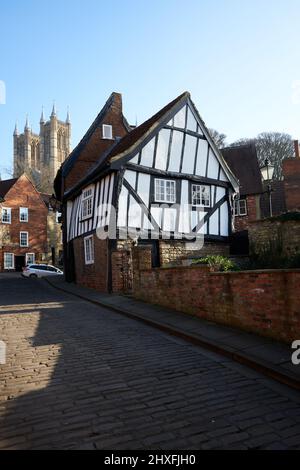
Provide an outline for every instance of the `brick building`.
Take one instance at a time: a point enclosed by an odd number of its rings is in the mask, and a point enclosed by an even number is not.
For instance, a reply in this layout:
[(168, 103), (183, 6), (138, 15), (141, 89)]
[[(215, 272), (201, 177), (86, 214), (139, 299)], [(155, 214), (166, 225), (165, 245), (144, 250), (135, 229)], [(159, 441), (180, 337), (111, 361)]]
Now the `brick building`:
[[(40, 194), (33, 185), (26, 175), (19, 176), (21, 177), (8, 180), (0, 181), (0, 271), (21, 271), (24, 266), (29, 263), (42, 262), (51, 262), (53, 253), (52, 247), (55, 246), (58, 252), (61, 245), (61, 231), (59, 222), (57, 219), (57, 211), (49, 207), (45, 200), (45, 195)], [(54, 245), (53, 236), (53, 232), (57, 233), (57, 243)]]
[(295, 141), (296, 158), (284, 159), (282, 166), (284, 178), (283, 182), (284, 188), (285, 199), (285, 203), (287, 211), (300, 211), (300, 161), (298, 141)]
[[(70, 281), (75, 280), (81, 284), (104, 291), (130, 290), (132, 279), (132, 247), (136, 244), (150, 244), (152, 248), (152, 266), (164, 266), (198, 254), (216, 253), (225, 254), (229, 252), (229, 238), (232, 228), (232, 208), (233, 196), (238, 190), (238, 182), (215, 144), (188, 93), (182, 94), (141, 125), (134, 128), (130, 127), (123, 115), (121, 94), (113, 93), (81, 141), (61, 167), (55, 181), (56, 194), (63, 202), (63, 216), (65, 264), (66, 278)], [(112, 228), (115, 221), (116, 237), (99, 237)], [(194, 240), (202, 238), (204, 243), (196, 254)], [(180, 207), (189, 206), (184, 216)], [(128, 236), (129, 232), (134, 232), (134, 236)], [(187, 238), (192, 234), (193, 241)]]
[(235, 231), (239, 232), (248, 229), (248, 225), (250, 221), (256, 220), (261, 218), (261, 196), (264, 190), (257, 156), (257, 152), (254, 144), (250, 144), (248, 145), (243, 145), (222, 149), (222, 153), (228, 165), (239, 180), (240, 188), (239, 197), (236, 198), (234, 205), (234, 223)]

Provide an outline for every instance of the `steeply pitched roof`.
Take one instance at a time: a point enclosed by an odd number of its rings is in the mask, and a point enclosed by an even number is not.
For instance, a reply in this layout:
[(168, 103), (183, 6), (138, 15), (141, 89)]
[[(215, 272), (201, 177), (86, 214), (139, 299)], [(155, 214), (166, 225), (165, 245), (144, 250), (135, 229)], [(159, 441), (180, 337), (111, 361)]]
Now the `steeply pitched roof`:
[(238, 191), (238, 181), (220, 152), (216, 147), (214, 142), (210, 135), (208, 130), (191, 100), (189, 92), (184, 92), (164, 107), (149, 119), (137, 127), (133, 129), (105, 152), (100, 155), (95, 166), (92, 168), (76, 187), (65, 193), (65, 198), (77, 191), (81, 187), (97, 178), (103, 171), (107, 171), (111, 169), (118, 169), (128, 161), (139, 148), (142, 145), (166, 122), (172, 117), (174, 113), (187, 103), (194, 107), (203, 131), (211, 146), (214, 150), (223, 168), (235, 190)]
[[(121, 160), (122, 155), (130, 151), (139, 141), (141, 139), (145, 138), (145, 135), (157, 124), (159, 124), (161, 118), (164, 116), (175, 106), (182, 100), (186, 100), (189, 96), (189, 92), (185, 92), (179, 96), (146, 121), (134, 129), (129, 128), (130, 132), (121, 139), (117, 141), (105, 152), (99, 156), (98, 163), (91, 169), (80, 183), (79, 187), (85, 184), (101, 172), (104, 167), (109, 167), (111, 163)], [(97, 128), (96, 121), (98, 123), (103, 117), (99, 118), (100, 115), (105, 114), (108, 101), (105, 106), (98, 116), (88, 132), (92, 134), (91, 128)], [(59, 195), (59, 186), (55, 180), (56, 195)], [(84, 145), (87, 134), (80, 143), (73, 152), (81, 145)], [(62, 173), (65, 177), (65, 168), (67, 161), (66, 161), (62, 168)], [(73, 158), (71, 153), (69, 158)], [(70, 191), (71, 194), (73, 192), (73, 188)]]
[(113, 160), (117, 156), (128, 150), (132, 147), (138, 142), (140, 138), (144, 137), (147, 132), (170, 110), (184, 98), (190, 97), (188, 92), (185, 92), (179, 96), (163, 108), (149, 119), (137, 127), (136, 127), (128, 134), (122, 138), (119, 142), (111, 151), (107, 156), (107, 160)]
[(12, 179), (0, 181), (0, 197), (4, 198), (5, 196), (11, 188), (16, 182), (18, 179), (19, 178), (16, 178)]
[(222, 153), (228, 165), (239, 181), (240, 185), (240, 193), (242, 196), (262, 193), (263, 189), (262, 183), (261, 172), (259, 166), (255, 144), (249, 144), (233, 147), (229, 147), (221, 150)]
[[(108, 110), (113, 103), (117, 95), (121, 96), (114, 92), (113, 92), (96, 118), (82, 139), (77, 146), (76, 146), (62, 165), (62, 175), (66, 176), (74, 165), (77, 158), (92, 136), (105, 116)], [(123, 116), (124, 125), (129, 132), (131, 129), (127, 121)]]

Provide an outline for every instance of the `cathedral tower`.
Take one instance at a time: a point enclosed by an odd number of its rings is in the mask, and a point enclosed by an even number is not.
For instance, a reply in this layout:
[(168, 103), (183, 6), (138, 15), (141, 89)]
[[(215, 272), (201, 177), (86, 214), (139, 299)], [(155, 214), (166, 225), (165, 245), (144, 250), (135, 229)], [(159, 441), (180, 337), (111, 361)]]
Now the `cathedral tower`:
[(13, 138), (14, 144), (14, 177), (18, 177), (24, 172), (30, 173), (40, 191), (51, 193), (53, 192), (53, 184), (56, 174), (62, 163), (68, 156), (70, 152), (71, 126), (69, 111), (67, 115), (66, 121), (60, 121), (57, 116), (55, 105), (54, 104), (50, 118), (46, 123), (44, 116), (44, 111), (42, 111), (40, 122), (40, 130), (39, 134), (34, 134), (29, 125), (28, 117), (27, 117), (23, 135), (19, 133), (16, 125)]

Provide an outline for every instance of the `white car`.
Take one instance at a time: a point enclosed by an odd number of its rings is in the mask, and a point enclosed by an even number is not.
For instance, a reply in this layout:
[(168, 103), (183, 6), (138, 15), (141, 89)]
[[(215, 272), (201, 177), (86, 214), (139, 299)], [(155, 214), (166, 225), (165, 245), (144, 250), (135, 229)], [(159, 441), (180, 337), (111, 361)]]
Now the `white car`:
[(30, 264), (23, 268), (22, 276), (24, 277), (35, 278), (40, 278), (48, 276), (57, 275), (63, 275), (63, 271), (53, 266), (44, 264)]

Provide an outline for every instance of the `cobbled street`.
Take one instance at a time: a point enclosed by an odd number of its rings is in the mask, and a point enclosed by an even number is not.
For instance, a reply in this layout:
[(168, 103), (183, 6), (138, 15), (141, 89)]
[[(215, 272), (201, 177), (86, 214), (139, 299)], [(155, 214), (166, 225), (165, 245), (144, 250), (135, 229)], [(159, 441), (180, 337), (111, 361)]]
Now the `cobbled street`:
[(199, 449), (300, 449), (300, 399), (298, 393), (232, 361), (180, 340), (126, 317), (59, 291), (42, 280), (23, 279), (17, 275), (0, 275), (0, 339), (7, 343), (7, 364), (0, 366), (0, 449), (160, 449), (164, 450)]

